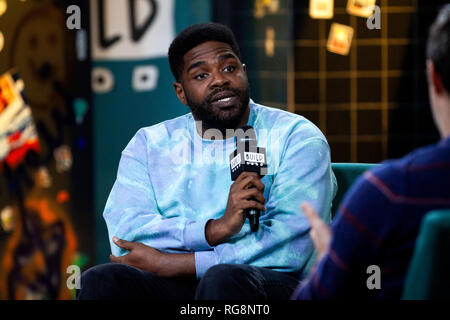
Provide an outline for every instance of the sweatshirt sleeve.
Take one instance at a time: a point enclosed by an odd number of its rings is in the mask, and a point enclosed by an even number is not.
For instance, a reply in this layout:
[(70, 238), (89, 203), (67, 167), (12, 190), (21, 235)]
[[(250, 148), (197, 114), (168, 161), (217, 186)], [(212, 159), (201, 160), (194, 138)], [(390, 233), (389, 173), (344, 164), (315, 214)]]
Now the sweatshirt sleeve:
[(147, 155), (147, 149), (146, 136), (139, 130), (123, 151), (119, 164), (117, 177), (106, 203), (103, 215), (107, 225), (112, 254), (117, 256), (124, 255), (126, 251), (116, 246), (112, 241), (112, 237), (116, 236), (129, 241), (137, 241), (166, 252), (190, 252), (211, 249), (206, 240), (204, 229), (207, 221), (195, 221), (182, 217), (167, 218), (162, 216), (158, 208), (148, 171), (150, 160)]
[(256, 233), (251, 233), (247, 220), (241, 232), (227, 242), (219, 245), (210, 250), (195, 253), (197, 275), (198, 279), (205, 273), (208, 268), (216, 264), (228, 263), (247, 264), (269, 268), (277, 271), (298, 272), (303, 276), (309, 268), (314, 252), (314, 247), (309, 236), (310, 225), (306, 217), (300, 208), (300, 204), (305, 201), (310, 202), (325, 221), (330, 222), (331, 201), (335, 194), (336, 182), (331, 169), (329, 146), (324, 138), (312, 124), (306, 124), (306, 128), (295, 128), (288, 136), (277, 172), (272, 176), (273, 182), (266, 198), (266, 212), (260, 216), (260, 227)]

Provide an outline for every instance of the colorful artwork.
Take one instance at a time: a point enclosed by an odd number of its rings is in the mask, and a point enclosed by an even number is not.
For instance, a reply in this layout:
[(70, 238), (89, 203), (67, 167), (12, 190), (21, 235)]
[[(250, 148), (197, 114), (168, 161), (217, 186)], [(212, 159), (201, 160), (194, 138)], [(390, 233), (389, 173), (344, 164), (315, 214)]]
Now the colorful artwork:
[(16, 82), (9, 72), (0, 77), (0, 161), (6, 161), (11, 168), (16, 168), (24, 159), (28, 151), (32, 150), (39, 154), (40, 148), (38, 138), (32, 116), (30, 107), (25, 102), (19, 90), (23, 88), (23, 80), (16, 78)]
[[(24, 177), (19, 169), (25, 164), (25, 158), (31, 154), (37, 155), (40, 151), (40, 146), (30, 107), (25, 103), (23, 82), (18, 76), (7, 73), (0, 77), (0, 119), (1, 159), (3, 166), (2, 171), (7, 179), (12, 193), (10, 198), (12, 203), (1, 210), (1, 231), (6, 235), (6, 252), (1, 263), (0, 290), (0, 297), (4, 299), (71, 299), (72, 293), (65, 285), (64, 277), (66, 268), (73, 263), (77, 246), (77, 241), (71, 222), (61, 206), (56, 202), (65, 203), (69, 198), (67, 192), (58, 194), (57, 201), (51, 201), (48, 190), (51, 185), (51, 179), (47, 169), (43, 166), (38, 167), (34, 172), (32, 187), (24, 196), (22, 181)], [(70, 149), (66, 145), (57, 150), (61, 170), (70, 169), (71, 161)]]
[(85, 252), (86, 246), (80, 249), (79, 238), (90, 239), (94, 236), (86, 223), (80, 231), (79, 216), (90, 214), (88, 202), (80, 204), (80, 192), (77, 188), (86, 188), (85, 192), (89, 192), (89, 186), (78, 183), (82, 176), (73, 171), (74, 162), (79, 168), (86, 168), (77, 163), (80, 148), (78, 141), (84, 141), (82, 150), (86, 155), (89, 138), (85, 120), (89, 109), (88, 100), (85, 95), (77, 96), (72, 82), (79, 79), (75, 57), (74, 35), (65, 28), (65, 7), (58, 7), (62, 2), (48, 0), (41, 2), (8, 2), (9, 7), (0, 21), (0, 29), (9, 31), (5, 34), (5, 47), (0, 58), (0, 69), (14, 71), (0, 76), (0, 299), (73, 299), (75, 290), (66, 283), (70, 275), (67, 270), (76, 266), (82, 270), (91, 259)]
[(71, 299), (73, 292), (66, 287), (66, 268), (73, 264), (76, 257), (77, 242), (75, 234), (70, 221), (62, 209), (36, 187), (26, 199), (24, 207), (15, 207), (14, 212), (16, 224), (11, 234), (8, 238), (6, 248), (7, 253), (1, 263), (0, 289), (2, 299), (18, 299), (22, 300), (49, 299)]

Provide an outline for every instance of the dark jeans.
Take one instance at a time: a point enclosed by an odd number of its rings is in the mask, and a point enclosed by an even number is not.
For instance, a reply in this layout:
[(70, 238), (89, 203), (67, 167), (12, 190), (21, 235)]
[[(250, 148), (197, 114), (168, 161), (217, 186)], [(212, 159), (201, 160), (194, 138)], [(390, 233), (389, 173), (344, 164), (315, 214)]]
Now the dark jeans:
[(299, 282), (296, 278), (288, 274), (263, 268), (246, 265), (226, 264), (217, 265), (209, 268), (200, 281), (193, 278), (163, 278), (155, 274), (122, 264), (108, 263), (90, 268), (81, 275), (81, 289), (77, 291), (77, 299), (81, 300), (124, 299), (181, 300), (288, 300)]

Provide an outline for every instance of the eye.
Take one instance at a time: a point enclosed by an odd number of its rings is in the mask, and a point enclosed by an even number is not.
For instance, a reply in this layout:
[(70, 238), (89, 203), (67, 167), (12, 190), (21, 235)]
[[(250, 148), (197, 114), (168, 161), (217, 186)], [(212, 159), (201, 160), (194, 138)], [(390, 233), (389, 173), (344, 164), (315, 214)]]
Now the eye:
[(199, 74), (195, 76), (194, 75), (194, 79), (199, 80), (205, 79), (207, 75), (206, 73), (202, 73), (200, 74)]
[(235, 66), (230, 66), (232, 65), (225, 67), (223, 70), (226, 72), (232, 72), (236, 69)]

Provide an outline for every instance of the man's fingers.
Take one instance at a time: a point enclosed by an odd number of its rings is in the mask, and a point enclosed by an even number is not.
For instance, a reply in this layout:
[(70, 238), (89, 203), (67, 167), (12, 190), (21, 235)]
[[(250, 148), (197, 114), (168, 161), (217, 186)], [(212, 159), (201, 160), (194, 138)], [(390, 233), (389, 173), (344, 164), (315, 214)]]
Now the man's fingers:
[(265, 188), (265, 185), (262, 183), (258, 174), (254, 172), (243, 172), (234, 183), (241, 189), (246, 189), (251, 186), (255, 187), (262, 192)]
[(252, 182), (252, 183), (256, 189), (257, 188), (260, 192), (263, 192), (265, 188), (265, 186), (262, 182), (259, 177), (255, 179)]
[(245, 185), (244, 183), (243, 189), (254, 187), (260, 191), (263, 192), (265, 188), (265, 186), (260, 179), (261, 178), (257, 175), (253, 175), (249, 177), (251, 178)]
[(121, 263), (122, 261), (122, 257), (117, 257), (111, 254), (110, 255), (110, 261), (113, 263)]
[(248, 175), (247, 175), (240, 181), (235, 180), (237, 181), (235, 183), (238, 188), (242, 190), (247, 188), (248, 186), (254, 178), (254, 176)]
[(134, 243), (132, 242), (121, 239), (119, 239), (119, 238), (115, 236), (112, 238), (114, 243), (119, 247), (126, 250), (130, 251), (133, 247)]
[(320, 217), (311, 205), (305, 202), (301, 204), (301, 208), (305, 215), (309, 221), (311, 225), (311, 228), (320, 228), (323, 224), (323, 222)]
[(241, 198), (242, 196), (242, 199), (249, 200), (253, 198), (263, 204), (265, 203), (265, 199), (263, 195), (260, 191), (255, 188), (251, 188), (251, 189), (244, 190), (240, 195)]
[(315, 229), (311, 229), (310, 234), (310, 236), (314, 243), (317, 243), (317, 234)]
[(266, 211), (266, 209), (264, 205), (259, 202), (252, 200), (244, 200), (242, 203), (243, 209), (257, 209), (261, 211)]
[(249, 172), (245, 171), (241, 173), (238, 177), (235, 182), (239, 183), (242, 180), (248, 177), (254, 176), (258, 176), (259, 175), (255, 172)]
[(310, 236), (312, 240), (317, 251), (317, 256), (319, 260), (324, 254), (325, 254), (329, 247), (331, 239), (331, 230), (329, 226), (325, 223), (322, 220), (312, 206), (307, 203), (302, 203), (301, 208), (305, 214), (310, 223), (311, 227), (310, 232)]

